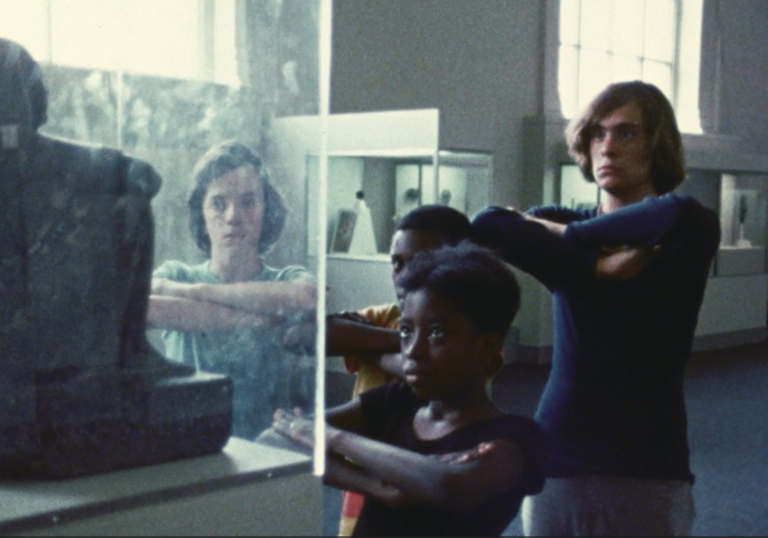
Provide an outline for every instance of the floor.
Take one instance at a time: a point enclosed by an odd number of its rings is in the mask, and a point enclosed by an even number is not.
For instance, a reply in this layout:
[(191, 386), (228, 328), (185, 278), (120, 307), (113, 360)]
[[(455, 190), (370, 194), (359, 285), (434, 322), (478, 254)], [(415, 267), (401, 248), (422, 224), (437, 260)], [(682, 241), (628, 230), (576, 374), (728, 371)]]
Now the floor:
[[(768, 536), (768, 389), (768, 342), (694, 354), (688, 366), (686, 384), (692, 469), (696, 477), (694, 492), (697, 513), (694, 536)], [(510, 365), (496, 378), (493, 389), (494, 398), (502, 408), (521, 415), (532, 416), (548, 373), (548, 366)], [(340, 504), (339, 491), (326, 487), (324, 534), (334, 535), (337, 529)], [(519, 517), (505, 531), (505, 536), (520, 536), (521, 532)]]

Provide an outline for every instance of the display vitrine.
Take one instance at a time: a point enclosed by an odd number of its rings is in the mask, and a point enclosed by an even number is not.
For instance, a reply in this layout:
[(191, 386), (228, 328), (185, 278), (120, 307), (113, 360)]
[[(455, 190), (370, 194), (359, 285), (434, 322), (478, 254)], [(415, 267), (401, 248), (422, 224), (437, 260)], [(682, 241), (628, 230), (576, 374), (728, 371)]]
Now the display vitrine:
[[(315, 224), (308, 238), (307, 207), (322, 207), (325, 198), (307, 188), (307, 175), (292, 175), (285, 149), (293, 143), (272, 127), (285, 118), (310, 115), (320, 119), (327, 113), (330, 3), (324, 0), (196, 0), (102, 2), (91, 0), (3, 0), (0, 35), (27, 49), (40, 66), (39, 76), (47, 90), (47, 109), (38, 133), (48, 146), (72, 148), (80, 155), (93, 155), (94, 173), (85, 158), (22, 185), (22, 196), (4, 202), (19, 204), (20, 211), (3, 211), (4, 219), (12, 215), (16, 232), (6, 241), (35, 254), (33, 272), (27, 271), (3, 300), (23, 295), (43, 304), (47, 291), (54, 307), (39, 313), (52, 317), (69, 296), (71, 316), (60, 316), (58, 334), (66, 349), (81, 350), (82, 360), (50, 354), (34, 356), (35, 370), (18, 375), (47, 387), (81, 382), (98, 391), (82, 391), (82, 409), (53, 416), (66, 428), (68, 416), (97, 418), (68, 431), (92, 431), (81, 443), (83, 460), (93, 454), (110, 461), (112, 437), (103, 434), (104, 416), (120, 414), (126, 430), (148, 421), (180, 448), (194, 425), (161, 427), (157, 417), (194, 414), (206, 407), (206, 395), (198, 391), (183, 396), (182, 383), (168, 378), (155, 392), (142, 390), (141, 372), (119, 383), (98, 385), (101, 377), (133, 365), (124, 358), (144, 354), (181, 376), (210, 376), (233, 381), (208, 397), (231, 402), (224, 412), (235, 416), (210, 458), (233, 436), (220, 458), (209, 461), (213, 467), (259, 457), (259, 466), (232, 466), (193, 482), (201, 491), (229, 490), (231, 485), (297, 479), (308, 492), (301, 510), (320, 518), (318, 487), (324, 460), (255, 444), (258, 433), (270, 425), (275, 407), (299, 407), (322, 423), (323, 397), (317, 394), (323, 357), (313, 349), (286, 347), (284, 337), (294, 328), (323, 318), (324, 246), (311, 257), (307, 251), (325, 222)], [(245, 305), (187, 294), (196, 283), (221, 287), (233, 280), (249, 280), (290, 279), (319, 288), (318, 299), (289, 312), (281, 306), (259, 317)], [(98, 484), (92, 492), (83, 484), (56, 489), (55, 497), (80, 494), (79, 503), (40, 503), (50, 496), (44, 482), (28, 490), (1, 481), (0, 528), (14, 528), (13, 494), (18, 491), (37, 512), (24, 514), (27, 531), (87, 514), (82, 498), (99, 503)], [(241, 207), (284, 205), (285, 221), (271, 214), (246, 230), (215, 236), (209, 209), (231, 195), (234, 219), (246, 219)], [(232, 147), (261, 161), (235, 161), (212, 171), (209, 183), (201, 183), (199, 206), (189, 197), (210, 148)], [(177, 321), (204, 303), (212, 310), (233, 315), (201, 315), (197, 325), (149, 323), (157, 296), (182, 304)], [(0, 116), (4, 172), (15, 154), (25, 176), (30, 148), (18, 142), (15, 116)], [(250, 276), (231, 277), (220, 270), (222, 247), (234, 252), (238, 241), (259, 254)], [(121, 292), (124, 274), (139, 276), (130, 313), (113, 307), (98, 291)], [(104, 319), (126, 324), (156, 327), (137, 343), (99, 330)], [(325, 158), (321, 121), (290, 135), (313, 141), (320, 162)], [(20, 413), (7, 407), (19, 399), (0, 398), (0, 420), (17, 425)], [(215, 363), (233, 363), (235, 347), (252, 359), (248, 368), (216, 368)], [(257, 502), (248, 513), (277, 520), (293, 517), (274, 507), (260, 509)], [(2, 345), (21, 317), (3, 307)], [(233, 184), (247, 176), (247, 192), (232, 194), (224, 177), (235, 170)], [(0, 459), (15, 457), (19, 446), (0, 446)], [(149, 252), (132, 257), (122, 252), (149, 244)], [(119, 461), (117, 467), (134, 469), (145, 461)], [(138, 497), (162, 499), (160, 492), (141, 490)], [(165, 287), (168, 282), (190, 284), (184, 292)], [(31, 405), (23, 420), (47, 410)], [(209, 361), (203, 355), (218, 348), (224, 355)], [(75, 292), (53, 285), (68, 278)], [(123, 498), (116, 509), (141, 506)], [(78, 402), (78, 391), (67, 391), (67, 403)], [(55, 337), (48, 331), (38, 334), (40, 343)], [(138, 192), (148, 207), (140, 209), (134, 196)], [(24, 438), (24, 445), (35, 451), (35, 439)], [(221, 322), (239, 317), (239, 327)], [(84, 257), (76, 254), (93, 251), (104, 255)], [(251, 427), (239, 428), (238, 415)], [(324, 171), (315, 179), (324, 186)], [(184, 465), (171, 472), (186, 473)], [(314, 535), (320, 527), (304, 530)]]

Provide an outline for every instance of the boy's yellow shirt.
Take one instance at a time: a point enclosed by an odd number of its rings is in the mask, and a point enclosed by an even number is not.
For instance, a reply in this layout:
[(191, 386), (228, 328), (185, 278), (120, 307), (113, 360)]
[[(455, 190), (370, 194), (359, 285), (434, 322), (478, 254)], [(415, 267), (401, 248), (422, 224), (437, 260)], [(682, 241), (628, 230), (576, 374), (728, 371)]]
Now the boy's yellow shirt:
[[(344, 356), (345, 365), (348, 372), (357, 374), (356, 380), (353, 392), (353, 398), (366, 391), (386, 383), (396, 381), (395, 377), (384, 372), (375, 365), (376, 361), (368, 360), (360, 356)], [(389, 304), (372, 306), (358, 311), (360, 315), (377, 327), (393, 329), (399, 329), (401, 313), (398, 304)]]

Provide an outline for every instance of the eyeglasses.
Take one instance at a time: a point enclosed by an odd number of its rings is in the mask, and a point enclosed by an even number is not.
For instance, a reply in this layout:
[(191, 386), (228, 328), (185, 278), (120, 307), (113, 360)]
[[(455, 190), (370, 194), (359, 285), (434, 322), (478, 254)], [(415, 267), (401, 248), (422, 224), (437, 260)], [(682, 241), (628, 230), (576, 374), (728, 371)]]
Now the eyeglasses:
[(594, 126), (591, 130), (590, 135), (590, 142), (604, 142), (610, 134), (611, 141), (618, 144), (627, 145), (642, 140), (645, 133), (641, 126), (633, 123), (621, 123), (610, 128), (605, 128), (599, 125)]

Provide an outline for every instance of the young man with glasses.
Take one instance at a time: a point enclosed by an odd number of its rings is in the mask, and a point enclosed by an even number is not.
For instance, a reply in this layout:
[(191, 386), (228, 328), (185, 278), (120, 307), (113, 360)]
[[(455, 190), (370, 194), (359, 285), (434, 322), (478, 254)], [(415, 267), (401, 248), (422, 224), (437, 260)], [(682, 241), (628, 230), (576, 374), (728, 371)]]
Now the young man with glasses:
[(685, 178), (684, 151), (671, 104), (655, 86), (638, 81), (613, 84), (596, 97), (582, 115), (571, 122), (566, 132), (570, 151), (587, 181), (595, 182), (602, 191), (600, 206), (582, 211), (556, 206), (534, 208), (526, 213), (491, 206), (472, 221), (477, 240), (496, 248), (508, 262), (538, 278), (553, 294), (554, 335), (552, 369), (535, 417), (547, 435), (546, 487), (540, 495), (527, 499), (523, 509), (523, 524), (526, 535), (690, 535), (694, 518), (683, 380), (710, 266), (720, 240), (719, 223), (716, 215), (693, 199), (672, 192)]

